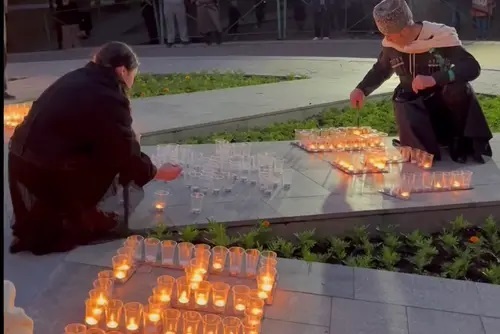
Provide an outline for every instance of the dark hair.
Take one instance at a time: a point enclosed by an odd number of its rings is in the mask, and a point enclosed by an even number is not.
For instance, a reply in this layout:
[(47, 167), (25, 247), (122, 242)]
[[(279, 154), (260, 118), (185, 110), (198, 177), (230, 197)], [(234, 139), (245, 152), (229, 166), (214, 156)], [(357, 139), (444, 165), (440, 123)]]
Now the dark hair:
[(112, 41), (105, 44), (98, 50), (94, 57), (94, 62), (101, 66), (115, 68), (123, 66), (129, 71), (138, 68), (139, 64), (138, 58), (137, 56), (130, 46), (124, 43), (116, 41)]

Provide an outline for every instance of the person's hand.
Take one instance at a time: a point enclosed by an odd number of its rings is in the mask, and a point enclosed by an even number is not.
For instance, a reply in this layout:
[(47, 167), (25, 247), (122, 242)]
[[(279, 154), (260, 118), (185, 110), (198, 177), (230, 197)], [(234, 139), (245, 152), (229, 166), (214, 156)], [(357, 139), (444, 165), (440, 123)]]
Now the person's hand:
[(418, 75), (413, 79), (412, 84), (412, 88), (415, 93), (418, 93), (418, 91), (433, 87), (437, 84), (436, 83), (435, 79), (431, 76)]
[(355, 109), (360, 109), (363, 107), (364, 103), (365, 96), (362, 90), (358, 88), (355, 88), (350, 94), (350, 99), (351, 107)]
[(168, 163), (164, 164), (158, 168), (155, 178), (155, 180), (162, 181), (166, 181), (166, 182), (174, 180), (178, 178), (182, 171), (182, 169), (179, 165), (175, 165)]

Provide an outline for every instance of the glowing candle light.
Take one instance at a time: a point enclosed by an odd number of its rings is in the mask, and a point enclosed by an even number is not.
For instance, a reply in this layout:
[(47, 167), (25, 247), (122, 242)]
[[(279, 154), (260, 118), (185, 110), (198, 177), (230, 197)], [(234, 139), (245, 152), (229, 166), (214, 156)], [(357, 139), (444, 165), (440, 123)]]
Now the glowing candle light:
[(118, 322), (114, 320), (109, 320), (106, 325), (108, 329), (114, 329), (118, 328)]
[(452, 185), (453, 188), (460, 188), (461, 186), (460, 182), (456, 181), (454, 181)]
[(187, 292), (185, 291), (183, 291), (179, 297), (178, 299), (179, 303), (183, 304), (187, 304), (189, 301), (189, 297), (188, 299)]
[(245, 305), (240, 303), (238, 304), (237, 304), (234, 306), (235, 310), (240, 311), (244, 311), (246, 307), (245, 306)]
[(404, 191), (400, 193), (400, 195), (402, 198), (406, 198), (405, 199), (410, 197), (410, 193), (406, 191)]
[(95, 317), (89, 316), (88, 315), (85, 319), (85, 321), (89, 326), (93, 326), (97, 324), (98, 322), (98, 321)]
[(224, 307), (226, 303), (225, 302), (223, 299), (218, 299), (214, 301), (214, 305), (218, 307)]
[(138, 330), (139, 326), (138, 325), (135, 321), (135, 319), (131, 319), (127, 325), (126, 326), (127, 330), (131, 331), (135, 331)]
[(268, 294), (264, 291), (259, 291), (258, 293), (258, 297), (262, 299), (266, 299), (268, 298)]
[(218, 270), (222, 269), (222, 264), (217, 262), (215, 262), (216, 263), (213, 263), (212, 267), (214, 268), (212, 269)]
[(196, 303), (197, 305), (204, 306), (208, 304), (208, 300), (205, 295), (201, 294), (199, 294), (196, 299)]
[(150, 321), (155, 322), (157, 322), (161, 320), (161, 318), (160, 314), (156, 313), (150, 313), (148, 317)]

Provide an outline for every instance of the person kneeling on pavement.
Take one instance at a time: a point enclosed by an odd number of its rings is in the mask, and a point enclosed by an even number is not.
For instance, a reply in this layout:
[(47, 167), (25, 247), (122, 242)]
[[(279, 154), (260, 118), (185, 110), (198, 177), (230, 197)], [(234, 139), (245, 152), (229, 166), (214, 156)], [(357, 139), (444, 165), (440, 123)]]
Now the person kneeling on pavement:
[[(37, 255), (70, 250), (77, 246), (101, 242), (123, 237), (125, 232), (120, 227), (119, 215), (114, 211), (104, 212), (100, 203), (119, 185), (135, 188), (141, 193), (142, 187), (160, 174), (148, 156), (141, 151), (137, 137), (132, 128), (131, 108), (128, 93), (133, 84), (139, 65), (138, 58), (129, 46), (120, 42), (110, 42), (101, 47), (93, 59), (83, 67), (66, 74), (46, 89), (34, 103), (25, 119), (15, 130), (9, 144), (8, 163), (8, 174), (13, 213), (12, 227), (14, 239), (10, 247), (12, 253), (29, 251)], [(179, 175), (180, 169), (165, 165), (160, 168), (161, 173), (165, 169), (175, 171), (174, 179)]]
[(384, 35), (381, 52), (376, 63), (350, 95), (351, 105), (356, 108), (361, 108), (365, 98), (380, 86), (395, 73), (401, 81), (393, 93), (394, 112), (399, 132), (399, 140), (394, 140), (395, 145), (407, 146), (424, 150), (434, 155), (436, 160), (441, 159), (441, 147), (447, 147), (451, 157), (455, 162), (465, 163), (469, 155), (477, 162), (484, 163), (483, 155), (493, 156), (489, 142), (492, 135), (478, 100), (469, 82), (475, 80), (480, 74), (480, 66), (476, 59), (464, 49), (455, 29), (442, 24), (427, 22), (414, 22), (412, 12), (404, 0), (384, 0), (374, 7), (373, 15), (379, 31)]

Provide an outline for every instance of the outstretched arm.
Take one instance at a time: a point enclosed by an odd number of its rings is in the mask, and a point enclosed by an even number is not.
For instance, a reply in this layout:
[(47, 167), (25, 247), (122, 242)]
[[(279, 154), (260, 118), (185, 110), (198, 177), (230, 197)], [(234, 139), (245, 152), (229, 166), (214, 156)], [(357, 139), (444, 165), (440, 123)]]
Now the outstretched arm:
[(366, 96), (370, 95), (374, 91), (381, 86), (384, 82), (390, 78), (393, 73), (393, 70), (389, 60), (383, 49), (378, 57), (377, 61), (373, 66), (371, 70), (366, 74), (362, 81), (358, 84), (356, 88), (360, 89), (364, 94)]

